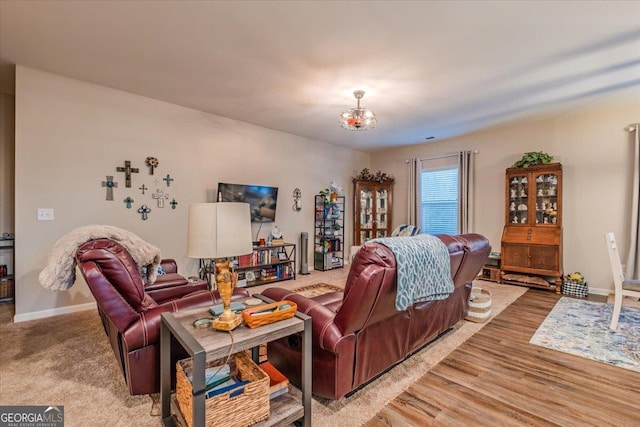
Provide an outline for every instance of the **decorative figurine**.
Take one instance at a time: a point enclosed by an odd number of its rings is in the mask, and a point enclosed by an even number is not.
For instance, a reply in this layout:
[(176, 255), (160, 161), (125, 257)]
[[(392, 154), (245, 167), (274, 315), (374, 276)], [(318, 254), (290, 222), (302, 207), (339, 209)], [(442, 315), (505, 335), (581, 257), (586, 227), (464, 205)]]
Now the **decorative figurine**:
[(510, 207), (510, 211), (515, 211), (516, 207), (515, 202), (511, 202)]
[(511, 198), (515, 198), (516, 196), (516, 190), (517, 189), (513, 188), (510, 190)]
[(110, 201), (114, 201), (113, 194), (113, 188), (117, 188), (118, 183), (113, 181), (113, 176), (106, 176), (106, 181), (102, 181), (102, 187), (106, 187), (106, 200)]
[(136, 168), (132, 168), (131, 166), (131, 162), (127, 160), (124, 162), (126, 166), (122, 167), (118, 167), (115, 169), (119, 172), (124, 172), (125, 174), (125, 187), (130, 188), (131, 186), (131, 174), (134, 173), (138, 173), (140, 169)]

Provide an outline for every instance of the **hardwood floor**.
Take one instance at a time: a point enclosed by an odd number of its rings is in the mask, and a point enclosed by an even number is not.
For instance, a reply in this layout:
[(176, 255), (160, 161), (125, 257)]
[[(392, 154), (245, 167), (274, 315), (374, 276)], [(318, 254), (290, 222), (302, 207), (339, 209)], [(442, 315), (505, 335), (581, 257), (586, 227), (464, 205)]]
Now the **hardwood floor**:
[(365, 424), (367, 427), (448, 425), (453, 426), (612, 426), (620, 427), (640, 426), (640, 373), (529, 344), (530, 339), (560, 297), (551, 292), (531, 289), (526, 293), (399, 396), (387, 405)]

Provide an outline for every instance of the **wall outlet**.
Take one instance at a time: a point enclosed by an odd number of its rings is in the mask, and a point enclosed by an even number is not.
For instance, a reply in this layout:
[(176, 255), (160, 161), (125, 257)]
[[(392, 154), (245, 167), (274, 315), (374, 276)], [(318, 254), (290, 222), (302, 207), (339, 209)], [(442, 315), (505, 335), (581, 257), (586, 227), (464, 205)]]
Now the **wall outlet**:
[(38, 208), (37, 211), (37, 220), (41, 221), (44, 220), (54, 220), (54, 210), (51, 208)]

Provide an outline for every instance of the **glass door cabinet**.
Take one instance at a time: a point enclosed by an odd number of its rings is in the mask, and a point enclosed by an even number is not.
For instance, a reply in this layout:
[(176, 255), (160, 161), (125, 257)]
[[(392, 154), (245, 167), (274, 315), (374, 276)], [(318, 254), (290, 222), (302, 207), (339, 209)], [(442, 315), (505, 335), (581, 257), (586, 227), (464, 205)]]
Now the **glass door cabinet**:
[[(562, 277), (562, 165), (557, 163), (521, 168), (510, 168), (506, 170), (505, 185), (506, 190), (505, 223), (502, 239), (501, 272), (503, 282), (521, 284), (522, 275), (540, 276), (545, 280), (529, 282), (524, 284), (552, 289), (560, 293)], [(515, 281), (511, 280), (515, 276)]]
[(387, 180), (383, 182), (364, 180), (354, 180), (354, 245), (358, 246), (363, 244), (367, 241), (376, 238), (388, 237), (391, 235), (392, 219), (392, 192), (393, 180)]

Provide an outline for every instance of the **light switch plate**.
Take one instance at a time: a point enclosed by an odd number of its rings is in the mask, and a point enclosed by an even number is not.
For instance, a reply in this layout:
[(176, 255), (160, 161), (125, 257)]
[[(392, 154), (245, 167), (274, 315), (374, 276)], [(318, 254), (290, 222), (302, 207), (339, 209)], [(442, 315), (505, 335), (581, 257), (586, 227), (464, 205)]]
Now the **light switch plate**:
[(51, 208), (38, 208), (37, 211), (37, 219), (41, 221), (44, 220), (54, 220), (54, 210)]

